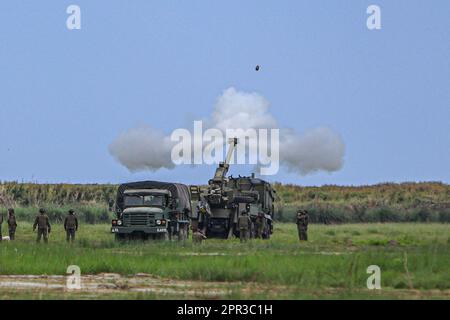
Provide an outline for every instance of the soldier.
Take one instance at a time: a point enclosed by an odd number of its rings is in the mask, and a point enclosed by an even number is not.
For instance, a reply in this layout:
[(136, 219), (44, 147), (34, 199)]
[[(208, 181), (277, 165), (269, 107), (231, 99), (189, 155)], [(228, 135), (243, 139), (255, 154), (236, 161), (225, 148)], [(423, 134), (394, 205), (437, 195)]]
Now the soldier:
[(66, 232), (66, 241), (69, 242), (73, 242), (75, 239), (75, 234), (77, 230), (78, 232), (78, 222), (77, 218), (74, 214), (74, 210), (70, 209), (68, 214), (65, 219), (64, 224), (64, 228)]
[(255, 236), (257, 238), (262, 238), (262, 234), (264, 229), (264, 214), (260, 212), (259, 212), (256, 218), (255, 225), (256, 229)]
[(238, 219), (238, 228), (240, 232), (240, 241), (242, 242), (246, 242), (249, 238), (249, 233), (251, 224), (251, 220), (246, 211), (243, 211)]
[(3, 219), (3, 215), (4, 214), (0, 213), (0, 241), (2, 241), (2, 227)]
[(202, 244), (200, 243), (207, 238), (198, 228), (194, 228), (192, 238), (194, 243)]
[(51, 231), (51, 225), (50, 225), (48, 216), (45, 214), (45, 210), (44, 209), (40, 209), (39, 211), (39, 215), (37, 215), (35, 221), (33, 225), (33, 231), (35, 231), (37, 226), (38, 229), (36, 242), (37, 240), (38, 244), (43, 236), (44, 239), (44, 243), (48, 243), (48, 235)]
[(109, 211), (113, 212), (114, 211), (115, 201), (112, 199), (111, 199), (108, 201)]
[(203, 196), (200, 201), (197, 204), (198, 224), (198, 228), (204, 233), (206, 232), (206, 228), (208, 224), (208, 220), (211, 214), (210, 206), (209, 205), (207, 201), (206, 201)]
[(8, 228), (10, 240), (14, 240), (15, 238), (15, 233), (17, 225), (14, 209), (10, 208), (9, 210), (8, 208), (8, 221), (7, 219), (8, 224)]
[(309, 218), (307, 210), (299, 210), (297, 214), (297, 221), (296, 221), (298, 232), (299, 240), (302, 241), (302, 240), (307, 241), (307, 231), (309, 220)]

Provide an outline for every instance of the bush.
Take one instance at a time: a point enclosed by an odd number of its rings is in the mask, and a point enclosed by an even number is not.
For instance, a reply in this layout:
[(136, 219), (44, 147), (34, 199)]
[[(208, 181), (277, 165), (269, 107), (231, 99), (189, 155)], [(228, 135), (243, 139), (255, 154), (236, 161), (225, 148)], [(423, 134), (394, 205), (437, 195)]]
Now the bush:
[(367, 212), (366, 216), (367, 222), (400, 222), (401, 218), (399, 214), (395, 211), (390, 208), (386, 207), (380, 207), (382, 208), (369, 209)]
[[(274, 220), (284, 222), (295, 222), (297, 210), (301, 208), (309, 210), (311, 222), (325, 224), (379, 222), (439, 222), (446, 223), (450, 222), (450, 186), (439, 182), (430, 182), (426, 183), (405, 183), (399, 184), (387, 183), (370, 186), (341, 186), (327, 185), (320, 187), (304, 187), (293, 185), (273, 184), (279, 199), (275, 204), (278, 209)], [(57, 222), (62, 222), (68, 210), (71, 206), (76, 210), (81, 221), (89, 223), (109, 222), (112, 216), (108, 209), (109, 201), (114, 200), (117, 189), (116, 185), (41, 184), (10, 182), (0, 183), (0, 204), (5, 215), (7, 207), (16, 207), (17, 217), (24, 220), (33, 220), (40, 207), (45, 207), (51, 220)]]

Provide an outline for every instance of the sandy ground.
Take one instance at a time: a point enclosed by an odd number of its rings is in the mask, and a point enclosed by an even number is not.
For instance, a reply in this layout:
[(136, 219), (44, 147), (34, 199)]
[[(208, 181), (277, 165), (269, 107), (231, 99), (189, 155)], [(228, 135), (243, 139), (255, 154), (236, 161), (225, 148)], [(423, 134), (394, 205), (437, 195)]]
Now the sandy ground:
[[(286, 294), (293, 293), (296, 289), (286, 286), (278, 286), (245, 282), (207, 282), (184, 280), (163, 279), (147, 274), (139, 274), (128, 276), (110, 273), (81, 276), (81, 289), (68, 289), (67, 284), (68, 277), (60, 275), (0, 275), (0, 296), (5, 299), (16, 298), (63, 299), (68, 298), (92, 299), (107, 298), (135, 298), (139, 294), (149, 294), (153, 297), (161, 298), (190, 299), (215, 299), (226, 298), (233, 294), (237, 294), (243, 298), (259, 295), (265, 296), (270, 299), (276, 298), (280, 293)], [(450, 299), (450, 290), (397, 290), (387, 289), (378, 291), (352, 290), (354, 294), (364, 294), (358, 298), (379, 299)], [(310, 298), (337, 298), (349, 292), (343, 288), (324, 288), (315, 290), (300, 290)]]
[(0, 275), (0, 292), (6, 290), (11, 291), (32, 290), (48, 292), (53, 291), (64, 293), (113, 293), (118, 292), (123, 293), (127, 292), (132, 293), (151, 293), (163, 296), (175, 296), (214, 299), (226, 296), (232, 293), (233, 288), (239, 288), (240, 291), (262, 292), (267, 289), (256, 284), (248, 283), (244, 284), (237, 282), (208, 282), (181, 280), (163, 279), (147, 274), (138, 274), (131, 276), (124, 276), (117, 274), (104, 273), (96, 275), (85, 275), (81, 276), (81, 287), (78, 289), (69, 289), (67, 285), (68, 277), (57, 275)]

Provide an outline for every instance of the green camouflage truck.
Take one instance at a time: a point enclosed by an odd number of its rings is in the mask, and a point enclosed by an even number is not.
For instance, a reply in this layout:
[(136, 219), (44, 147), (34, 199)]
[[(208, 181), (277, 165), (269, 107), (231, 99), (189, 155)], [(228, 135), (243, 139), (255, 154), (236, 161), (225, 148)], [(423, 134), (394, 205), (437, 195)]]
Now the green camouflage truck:
[(112, 219), (112, 225), (111, 230), (117, 240), (134, 239), (172, 239), (185, 240), (188, 236), (190, 220), (190, 215), (192, 210), (189, 189), (186, 185), (177, 183), (153, 181), (143, 181), (139, 182), (126, 183), (119, 186), (117, 193), (115, 209), (116, 215), (116, 219)]

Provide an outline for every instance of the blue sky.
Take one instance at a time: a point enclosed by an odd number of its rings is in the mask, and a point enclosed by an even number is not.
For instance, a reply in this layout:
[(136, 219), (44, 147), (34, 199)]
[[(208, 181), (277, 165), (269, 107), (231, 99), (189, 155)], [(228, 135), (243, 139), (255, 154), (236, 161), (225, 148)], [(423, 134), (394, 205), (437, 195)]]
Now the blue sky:
[[(346, 145), (345, 164), (339, 172), (302, 176), (282, 170), (269, 180), (308, 185), (335, 184), (351, 185), (409, 181), (450, 181), (450, 1), (312, 1), (107, 1), (0, 1), (0, 180), (51, 182), (116, 182), (146, 179), (204, 183), (213, 175), (214, 167), (206, 166), (149, 172), (131, 173), (112, 158), (108, 151), (109, 144), (121, 133), (136, 125), (147, 124), (170, 133), (172, 129), (191, 125), (191, 121), (210, 114), (217, 97), (230, 85), (241, 91), (258, 92), (271, 102), (271, 111), (283, 126), (294, 128), (299, 132), (325, 124), (340, 133)], [(366, 26), (366, 7), (371, 4), (380, 5), (382, 12), (382, 30), (369, 31)], [(82, 29), (70, 31), (66, 28), (66, 7), (74, 3), (81, 7)], [(231, 173), (247, 173), (248, 168), (233, 167)], [(254, 70), (255, 64), (262, 65), (259, 73)]]

